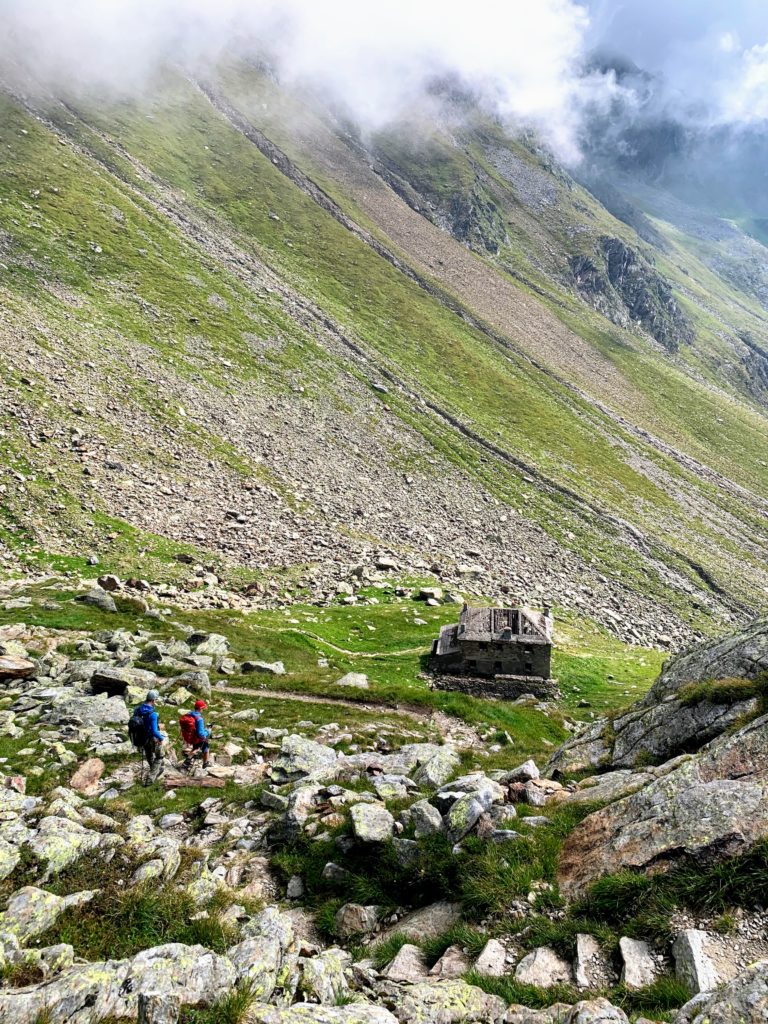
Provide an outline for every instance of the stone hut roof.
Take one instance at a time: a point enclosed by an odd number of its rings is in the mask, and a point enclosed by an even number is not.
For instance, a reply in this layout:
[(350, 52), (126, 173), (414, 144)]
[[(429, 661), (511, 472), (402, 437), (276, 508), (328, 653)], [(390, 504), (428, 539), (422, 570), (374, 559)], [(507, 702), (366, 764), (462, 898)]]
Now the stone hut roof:
[(459, 623), (443, 626), (436, 643), (434, 653), (440, 655), (456, 652), (462, 642), (525, 643), (552, 644), (552, 619), (548, 611), (539, 612), (529, 608), (503, 608), (481, 607), (471, 608), (465, 604), (461, 613)]

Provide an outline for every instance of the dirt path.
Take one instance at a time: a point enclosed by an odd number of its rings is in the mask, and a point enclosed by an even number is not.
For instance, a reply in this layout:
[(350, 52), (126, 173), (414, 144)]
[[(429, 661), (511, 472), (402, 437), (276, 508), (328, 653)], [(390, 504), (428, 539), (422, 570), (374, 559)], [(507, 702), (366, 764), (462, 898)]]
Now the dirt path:
[(438, 730), (443, 740), (449, 740), (461, 746), (472, 747), (482, 746), (483, 742), (476, 730), (465, 722), (437, 710), (425, 708), (415, 705), (403, 707), (380, 702), (371, 702), (354, 701), (330, 695), (317, 696), (289, 691), (262, 689), (250, 689), (219, 683), (214, 687), (217, 693), (247, 696), (255, 699), (262, 698), (282, 700), (310, 704), (323, 704), (369, 712), (381, 712), (431, 724)]

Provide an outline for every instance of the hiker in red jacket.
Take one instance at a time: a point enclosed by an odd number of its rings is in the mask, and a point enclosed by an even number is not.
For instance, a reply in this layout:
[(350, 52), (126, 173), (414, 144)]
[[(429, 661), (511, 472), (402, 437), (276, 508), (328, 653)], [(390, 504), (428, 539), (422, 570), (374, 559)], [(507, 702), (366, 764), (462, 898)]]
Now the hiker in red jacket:
[(202, 712), (208, 708), (207, 702), (199, 698), (195, 703), (192, 711), (184, 713), (179, 720), (182, 736), (185, 746), (191, 748), (184, 762), (184, 767), (190, 767), (194, 758), (202, 755), (202, 767), (207, 768), (209, 760), (209, 739), (212, 731), (205, 726)]

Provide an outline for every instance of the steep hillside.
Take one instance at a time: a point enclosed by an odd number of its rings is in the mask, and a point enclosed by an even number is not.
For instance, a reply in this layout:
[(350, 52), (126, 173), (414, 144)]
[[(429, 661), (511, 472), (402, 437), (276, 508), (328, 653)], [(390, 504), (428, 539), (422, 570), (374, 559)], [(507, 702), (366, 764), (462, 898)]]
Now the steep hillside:
[(402, 578), (438, 578), (467, 592), (512, 594), (586, 612), (629, 640), (674, 644), (693, 630), (707, 631), (766, 602), (767, 423), (758, 351), (768, 348), (768, 319), (757, 298), (659, 220), (642, 239), (530, 143), (512, 139), (477, 114), (449, 123), (413, 124), (367, 139), (251, 68), (227, 67), (215, 81), (192, 82), (168, 72), (141, 101), (89, 103), (10, 87), (0, 102), (0, 274), (4, 501), (0, 538), (8, 562), (79, 569), (93, 551), (106, 567), (158, 579), (184, 579), (178, 554), (211, 562), (233, 586), (254, 581), (274, 599), (328, 599), (357, 565), (372, 566), (386, 550)]

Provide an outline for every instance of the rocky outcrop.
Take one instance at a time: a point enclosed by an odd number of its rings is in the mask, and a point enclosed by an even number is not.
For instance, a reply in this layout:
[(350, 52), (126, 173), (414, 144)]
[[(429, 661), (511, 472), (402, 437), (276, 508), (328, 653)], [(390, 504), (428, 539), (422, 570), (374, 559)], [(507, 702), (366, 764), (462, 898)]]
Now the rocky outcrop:
[(183, 1005), (208, 1006), (234, 987), (236, 976), (232, 962), (201, 947), (170, 944), (146, 950), (127, 960), (74, 965), (47, 982), (14, 991), (0, 991), (0, 1020), (12, 1021), (16, 1024), (33, 1024), (44, 1017), (51, 1024), (87, 1024), (107, 1018), (137, 1018), (138, 998), (141, 993), (176, 994)]
[(244, 1024), (398, 1024), (397, 1019), (384, 1007), (360, 1001), (348, 1006), (320, 1006), (313, 1004), (300, 1004), (285, 1008), (279, 1008), (268, 1006), (252, 1006), (245, 1017)]
[(675, 1024), (763, 1024), (768, 1018), (768, 960), (762, 960), (751, 966), (730, 983), (715, 991), (698, 995), (685, 1005), (675, 1019)]
[(571, 257), (571, 270), (576, 288), (590, 305), (614, 322), (622, 326), (638, 324), (670, 352), (677, 351), (681, 343), (690, 343), (693, 338), (693, 330), (687, 317), (677, 302), (668, 283), (641, 254), (618, 238), (604, 236), (599, 241), (599, 248), (592, 257), (583, 255)]
[[(561, 747), (550, 760), (545, 773), (551, 777), (577, 772), (610, 768), (628, 768), (649, 763), (660, 764), (682, 752), (693, 752), (757, 711), (760, 703), (748, 686), (738, 686), (738, 680), (755, 680), (768, 670), (768, 618), (760, 618), (746, 628), (719, 641), (700, 644), (670, 662), (646, 695), (626, 712), (610, 720), (604, 719), (594, 723)], [(695, 685), (715, 680), (734, 681), (737, 685), (715, 685), (697, 695)]]
[(728, 737), (720, 737), (695, 756), (641, 790), (589, 816), (567, 837), (562, 850), (558, 878), (563, 889), (573, 895), (601, 876), (625, 869), (661, 871), (686, 858), (703, 864), (721, 860), (749, 849), (768, 833), (768, 716), (764, 716)]

